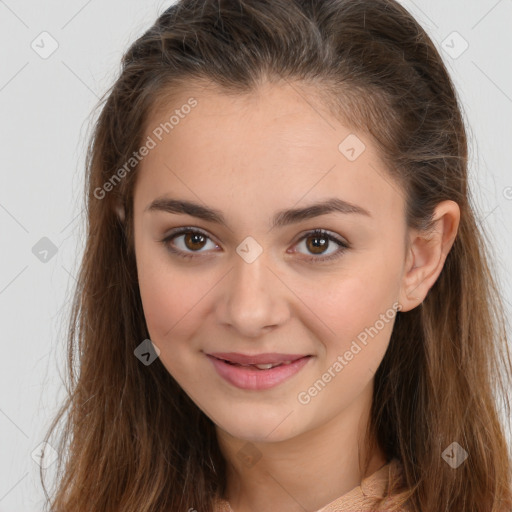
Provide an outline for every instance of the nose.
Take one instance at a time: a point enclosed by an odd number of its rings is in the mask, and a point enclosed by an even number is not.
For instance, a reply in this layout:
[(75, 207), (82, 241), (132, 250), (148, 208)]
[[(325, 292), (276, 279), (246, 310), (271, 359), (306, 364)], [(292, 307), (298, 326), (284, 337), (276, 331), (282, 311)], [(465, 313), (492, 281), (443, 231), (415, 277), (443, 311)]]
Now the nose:
[(255, 261), (249, 263), (242, 258), (236, 258), (232, 269), (225, 278), (219, 290), (219, 297), (216, 308), (217, 321), (222, 324), (237, 331), (238, 335), (246, 337), (255, 338), (284, 324), (290, 316), (290, 291), (273, 269), (269, 266), (266, 258), (261, 254)]

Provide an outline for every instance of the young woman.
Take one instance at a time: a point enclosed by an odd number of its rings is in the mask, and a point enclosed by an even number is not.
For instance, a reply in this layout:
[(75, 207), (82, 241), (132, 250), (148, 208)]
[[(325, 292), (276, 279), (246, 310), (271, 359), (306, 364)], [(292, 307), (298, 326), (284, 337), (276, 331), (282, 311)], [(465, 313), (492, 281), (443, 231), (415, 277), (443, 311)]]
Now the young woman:
[(168, 9), (124, 55), (121, 74), (106, 97), (92, 138), (87, 165), (87, 240), (69, 328), (69, 398), (52, 425), (47, 440), (63, 418), (58, 479), (49, 501), (52, 512), (301, 511), (376, 510), (494, 512), (512, 510), (510, 453), (500, 412), (510, 413), (506, 393), (512, 370), (499, 293), (468, 190), (466, 133), (456, 92), (441, 58), (427, 34), (403, 7), (391, 0), (182, 0)]

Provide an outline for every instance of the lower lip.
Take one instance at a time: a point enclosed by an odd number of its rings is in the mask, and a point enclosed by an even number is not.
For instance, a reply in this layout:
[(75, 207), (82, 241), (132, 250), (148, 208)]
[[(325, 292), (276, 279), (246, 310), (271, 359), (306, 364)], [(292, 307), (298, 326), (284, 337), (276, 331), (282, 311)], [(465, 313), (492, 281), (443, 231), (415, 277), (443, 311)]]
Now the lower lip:
[(306, 365), (312, 356), (307, 356), (297, 360), (287, 365), (283, 365), (266, 370), (252, 369), (253, 368), (232, 365), (212, 356), (208, 355), (219, 375), (231, 384), (239, 388), (253, 390), (259, 390), (268, 389), (276, 386), (297, 373)]

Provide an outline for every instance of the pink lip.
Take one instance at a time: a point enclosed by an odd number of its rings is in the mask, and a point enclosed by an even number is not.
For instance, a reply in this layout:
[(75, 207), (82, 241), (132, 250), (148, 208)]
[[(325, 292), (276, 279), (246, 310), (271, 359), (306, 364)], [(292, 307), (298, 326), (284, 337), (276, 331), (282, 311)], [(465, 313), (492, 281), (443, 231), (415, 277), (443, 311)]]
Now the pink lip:
[(240, 364), (254, 364), (281, 363), (285, 361), (293, 361), (307, 356), (307, 354), (292, 354), (270, 353), (265, 353), (254, 355), (249, 355), (238, 353), (211, 353), (210, 355), (218, 359), (221, 359)]
[[(271, 388), (279, 384), (299, 372), (308, 362), (312, 356), (301, 356), (288, 365), (283, 365), (263, 371), (253, 367), (245, 367), (232, 365), (214, 356), (207, 354), (207, 356), (212, 362), (219, 375), (231, 384), (239, 388), (251, 390), (262, 390)], [(247, 365), (252, 363), (243, 363)]]

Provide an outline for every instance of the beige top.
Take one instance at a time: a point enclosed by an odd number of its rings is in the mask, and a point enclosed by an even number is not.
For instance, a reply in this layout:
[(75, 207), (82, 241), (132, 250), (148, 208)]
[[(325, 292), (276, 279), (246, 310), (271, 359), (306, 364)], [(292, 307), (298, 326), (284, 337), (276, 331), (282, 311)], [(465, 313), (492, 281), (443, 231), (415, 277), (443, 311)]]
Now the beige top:
[[(403, 481), (402, 464), (398, 459), (393, 459), (387, 464), (361, 481), (361, 484), (350, 491), (317, 511), (318, 512), (374, 512), (380, 499), (384, 497), (389, 497), (386, 501), (386, 510), (399, 503), (398, 499), (391, 492), (395, 485), (401, 485)], [(217, 500), (214, 512), (236, 512), (231, 509), (227, 500)], [(396, 511), (408, 512), (407, 508), (403, 506)]]

